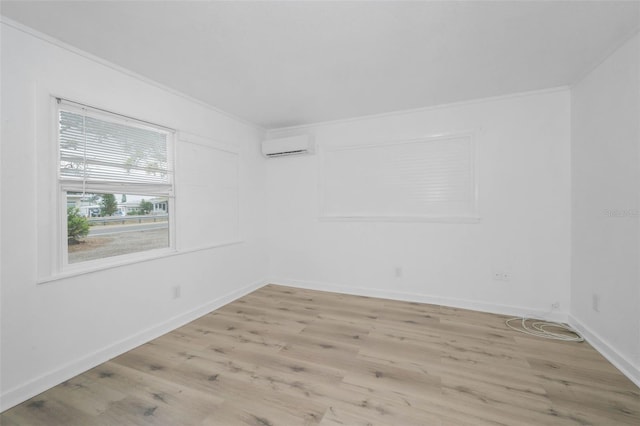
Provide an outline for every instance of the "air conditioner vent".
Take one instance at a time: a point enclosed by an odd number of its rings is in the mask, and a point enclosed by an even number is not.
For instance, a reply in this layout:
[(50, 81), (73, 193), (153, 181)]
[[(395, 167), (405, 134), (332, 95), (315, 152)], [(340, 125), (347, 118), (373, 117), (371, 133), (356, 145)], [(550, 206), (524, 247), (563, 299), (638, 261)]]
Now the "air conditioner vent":
[(298, 135), (289, 137), (272, 139), (266, 140), (262, 142), (262, 151), (265, 156), (269, 158), (284, 156), (310, 154), (314, 153), (314, 145), (312, 137), (308, 135)]

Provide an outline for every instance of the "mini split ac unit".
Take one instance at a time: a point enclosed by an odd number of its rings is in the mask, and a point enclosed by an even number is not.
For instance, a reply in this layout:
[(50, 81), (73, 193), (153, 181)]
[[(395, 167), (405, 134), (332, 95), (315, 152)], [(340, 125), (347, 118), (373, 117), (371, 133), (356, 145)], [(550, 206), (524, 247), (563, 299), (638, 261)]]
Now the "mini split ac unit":
[(288, 137), (265, 140), (262, 143), (262, 151), (263, 155), (269, 158), (274, 157), (305, 154), (310, 154), (314, 153), (314, 143), (313, 138), (309, 135), (300, 135)]

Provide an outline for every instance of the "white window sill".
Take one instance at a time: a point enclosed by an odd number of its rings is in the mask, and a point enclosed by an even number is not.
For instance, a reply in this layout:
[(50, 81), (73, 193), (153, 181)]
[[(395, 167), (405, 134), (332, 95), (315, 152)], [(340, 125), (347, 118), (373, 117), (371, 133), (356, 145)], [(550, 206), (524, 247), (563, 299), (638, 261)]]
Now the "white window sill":
[(146, 252), (130, 254), (80, 263), (68, 266), (63, 271), (38, 279), (36, 284), (43, 284), (92, 273), (124, 266), (162, 259), (196, 252), (239, 244), (244, 241), (239, 240), (228, 242), (208, 245), (196, 248), (183, 250), (167, 249), (155, 250)]
[(481, 223), (481, 217), (416, 217), (394, 216), (320, 216), (318, 220), (325, 222), (407, 222), (443, 223)]

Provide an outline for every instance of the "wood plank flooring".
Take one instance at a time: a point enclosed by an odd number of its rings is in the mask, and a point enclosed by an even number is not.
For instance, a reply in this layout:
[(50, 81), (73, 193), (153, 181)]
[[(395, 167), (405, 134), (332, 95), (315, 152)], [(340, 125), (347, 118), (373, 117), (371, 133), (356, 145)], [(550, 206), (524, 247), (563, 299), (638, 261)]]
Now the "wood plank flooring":
[(47, 391), (1, 414), (1, 425), (228, 425), (283, 426), (304, 425), (445, 425), (449, 426), (516, 425), (640, 425), (640, 390), (588, 344), (546, 340), (521, 334), (507, 328), (503, 316), (439, 306), (344, 295), (268, 285), (187, 325), (139, 347)]

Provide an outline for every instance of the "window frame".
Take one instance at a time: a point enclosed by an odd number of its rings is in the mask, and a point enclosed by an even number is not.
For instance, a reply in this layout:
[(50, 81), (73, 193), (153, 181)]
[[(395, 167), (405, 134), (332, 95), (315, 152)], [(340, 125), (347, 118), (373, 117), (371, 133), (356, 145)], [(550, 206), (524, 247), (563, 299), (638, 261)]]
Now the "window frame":
[[(170, 128), (115, 112), (77, 102), (62, 97), (52, 97), (54, 118), (53, 125), (55, 147), (54, 152), (56, 199), (57, 233), (54, 237), (57, 247), (56, 266), (54, 275), (74, 275), (164, 257), (176, 252), (175, 181), (175, 159), (176, 131)], [(168, 246), (161, 248), (136, 252), (73, 263), (68, 262), (67, 215), (67, 193), (77, 191), (68, 188), (70, 180), (62, 177), (60, 169), (60, 110), (75, 112), (84, 110), (98, 119), (161, 132), (166, 135), (167, 152), (168, 188), (165, 193), (160, 194), (168, 198)], [(124, 193), (134, 195), (152, 195), (143, 192), (144, 183), (86, 184), (86, 189), (92, 193)], [(160, 195), (157, 191), (150, 191), (155, 195)], [(148, 184), (149, 188), (155, 184)]]

